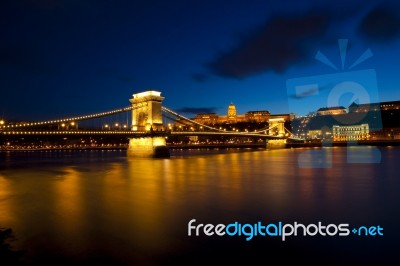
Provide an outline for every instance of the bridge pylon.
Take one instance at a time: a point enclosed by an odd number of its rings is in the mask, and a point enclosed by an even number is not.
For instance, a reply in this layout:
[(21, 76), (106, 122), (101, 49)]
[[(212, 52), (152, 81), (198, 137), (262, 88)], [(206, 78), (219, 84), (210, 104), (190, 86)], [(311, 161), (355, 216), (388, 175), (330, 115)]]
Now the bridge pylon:
[[(285, 135), (285, 125), (284, 127), (285, 119), (283, 118), (270, 118), (269, 121), (269, 126), (271, 129), (269, 133), (271, 135), (277, 136), (280, 137), (284, 137)], [(277, 139), (275, 140), (268, 140), (267, 143), (267, 148), (270, 149), (278, 149), (285, 148), (286, 146), (286, 139)]]
[(133, 94), (133, 98), (129, 100), (132, 104), (132, 121), (131, 130), (136, 131), (145, 132), (149, 132), (152, 130), (157, 131), (163, 129), (162, 114), (161, 108), (164, 97), (161, 96), (161, 92), (155, 91), (146, 91), (139, 93)]
[(138, 157), (168, 157), (170, 156), (165, 137), (163, 133), (162, 110), (162, 100), (165, 98), (161, 96), (161, 92), (155, 91), (147, 91), (139, 93), (133, 94), (133, 98), (129, 100), (132, 104), (132, 119), (131, 130), (144, 133), (143, 135), (129, 139), (128, 155)]
[(283, 137), (285, 134), (285, 126), (284, 128), (285, 119), (283, 118), (270, 118), (269, 121), (269, 127), (272, 128), (269, 133), (271, 135), (275, 135), (281, 137)]

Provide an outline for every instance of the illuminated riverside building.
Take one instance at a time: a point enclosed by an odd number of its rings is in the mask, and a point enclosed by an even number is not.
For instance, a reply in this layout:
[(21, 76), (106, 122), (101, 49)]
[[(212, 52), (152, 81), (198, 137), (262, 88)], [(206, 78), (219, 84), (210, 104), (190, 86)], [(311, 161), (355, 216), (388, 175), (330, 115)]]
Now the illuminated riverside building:
[(194, 119), (197, 122), (203, 124), (214, 124), (218, 123), (219, 117), (216, 113), (203, 113), (201, 114), (197, 114)]
[(321, 139), (323, 138), (323, 134), (321, 129), (317, 129), (319, 130), (309, 130), (306, 137), (308, 138), (306, 139)]
[[(227, 111), (227, 115), (220, 116), (215, 113), (207, 113), (197, 114), (193, 120), (199, 123), (206, 124), (215, 124), (228, 123), (232, 124), (240, 122), (268, 122), (270, 118), (275, 116), (270, 114), (270, 112), (265, 110), (259, 111), (249, 111), (244, 114), (237, 114), (236, 107), (232, 102), (228, 107)], [(288, 120), (290, 119), (290, 115), (278, 115), (279, 117), (283, 117)]]
[(236, 108), (234, 104), (232, 102), (228, 107), (227, 118), (230, 119), (236, 119), (237, 115)]
[(270, 112), (268, 111), (250, 111), (245, 113), (245, 117), (246, 121), (253, 122), (264, 122), (268, 121), (271, 116)]
[(364, 104), (358, 104), (354, 102), (349, 106), (349, 112), (360, 112), (379, 111), (400, 110), (400, 101), (391, 101), (389, 102), (383, 102)]
[(367, 124), (362, 124), (358, 125), (354, 125), (344, 126), (334, 125), (332, 128), (332, 135), (333, 141), (352, 141), (363, 140), (367, 140), (370, 138), (369, 131), (369, 125)]
[(318, 115), (333, 115), (346, 114), (347, 112), (346, 108), (342, 106), (339, 106), (335, 107), (325, 107), (318, 109), (317, 114)]

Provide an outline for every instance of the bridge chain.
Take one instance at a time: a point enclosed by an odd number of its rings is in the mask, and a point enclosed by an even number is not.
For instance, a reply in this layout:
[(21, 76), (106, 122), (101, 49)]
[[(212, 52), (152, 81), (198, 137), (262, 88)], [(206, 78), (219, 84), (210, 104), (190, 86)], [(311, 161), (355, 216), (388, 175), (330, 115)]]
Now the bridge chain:
[(14, 130), (19, 128), (39, 126), (57, 124), (67, 122), (74, 122), (88, 120), (103, 117), (125, 112), (140, 108), (147, 106), (147, 102), (142, 103), (138, 104), (135, 107), (131, 106), (126, 107), (113, 110), (99, 113), (79, 116), (75, 117), (65, 118), (58, 119), (45, 121), (31, 122), (26, 123), (22, 124), (13, 125), (9, 125), (3, 128), (5, 130)]

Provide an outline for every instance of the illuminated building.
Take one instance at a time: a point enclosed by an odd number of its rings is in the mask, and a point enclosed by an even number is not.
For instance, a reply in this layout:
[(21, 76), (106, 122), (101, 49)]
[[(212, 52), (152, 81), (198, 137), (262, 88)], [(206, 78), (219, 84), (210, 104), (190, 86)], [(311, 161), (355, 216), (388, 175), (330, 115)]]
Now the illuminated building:
[[(228, 107), (227, 111), (227, 115), (222, 115), (220, 116), (215, 113), (205, 113), (197, 114), (193, 120), (199, 123), (206, 124), (210, 124), (227, 123), (231, 124), (241, 122), (268, 122), (271, 117), (270, 112), (266, 110), (256, 111), (249, 111), (244, 114), (237, 114), (236, 107), (232, 102)], [(289, 115), (276, 115), (275, 119), (276, 118), (284, 118), (289, 121)]]
[(245, 115), (246, 121), (251, 122), (268, 122), (268, 121), (270, 117), (270, 112), (268, 111), (249, 111), (245, 113)]
[(307, 136), (307, 138), (312, 139), (322, 139), (323, 135), (322, 130), (320, 129), (316, 130), (309, 130)]
[(334, 125), (332, 128), (332, 133), (333, 141), (349, 141), (364, 140), (368, 140), (370, 136), (369, 133), (369, 125), (367, 124), (359, 124), (361, 125), (356, 125), (342, 126)]
[(334, 115), (345, 114), (347, 113), (346, 108), (341, 106), (336, 106), (338, 107), (325, 107), (318, 109), (317, 114), (318, 115)]
[(197, 114), (194, 119), (197, 122), (203, 124), (213, 124), (218, 123), (219, 117), (216, 113), (205, 113), (203, 114)]
[(372, 103), (366, 104), (358, 104), (354, 102), (349, 106), (349, 112), (363, 112), (376, 111), (399, 110), (400, 108), (400, 101), (393, 101), (389, 102)]
[(236, 109), (236, 108), (234, 104), (232, 103), (228, 106), (228, 110), (227, 113), (228, 119), (236, 119), (236, 114), (237, 116)]
[(211, 113), (197, 114), (193, 120), (199, 123), (206, 124), (230, 123), (236, 123), (236, 122), (244, 120), (244, 116), (242, 115), (237, 115), (235, 106), (232, 102), (228, 107), (227, 111), (227, 115), (223, 116), (220, 116), (215, 113)]
[(236, 110), (236, 106), (232, 103), (228, 106), (227, 112), (227, 116), (219, 116), (218, 123), (230, 123), (245, 122), (246, 120), (244, 115), (238, 115)]

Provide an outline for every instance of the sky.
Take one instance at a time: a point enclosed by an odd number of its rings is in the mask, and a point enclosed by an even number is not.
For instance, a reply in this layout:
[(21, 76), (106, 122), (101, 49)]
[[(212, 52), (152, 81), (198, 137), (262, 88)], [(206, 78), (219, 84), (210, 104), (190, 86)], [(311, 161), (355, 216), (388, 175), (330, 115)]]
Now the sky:
[(351, 102), (400, 100), (400, 37), (400, 5), (394, 1), (311, 1), (238, 1), (207, 0), (197, 1), (164, 0), (122, 1), (84, 0), (18, 0), (0, 2), (0, 118), (8, 120), (41, 120), (102, 112), (128, 106), (132, 94), (149, 90), (161, 91), (165, 98), (163, 105), (185, 115), (193, 116), (197, 113), (214, 112), (224, 116), (230, 103), (235, 103), (238, 114), (256, 110), (267, 110), (274, 114), (294, 112), (298, 115), (304, 115), (321, 107), (337, 104), (347, 107)]

